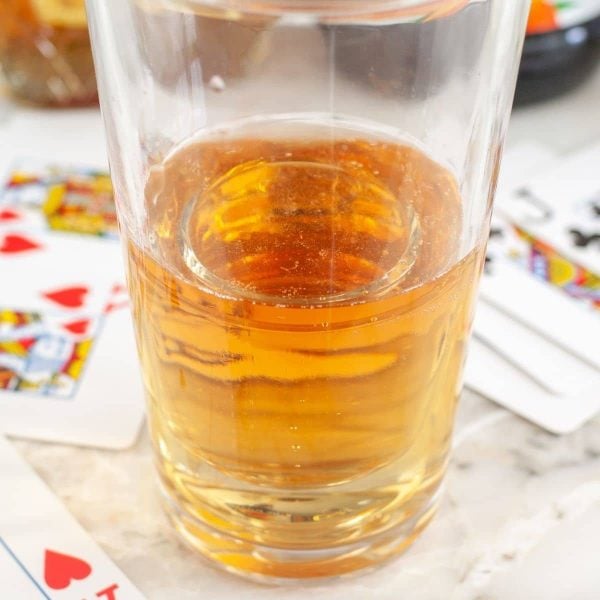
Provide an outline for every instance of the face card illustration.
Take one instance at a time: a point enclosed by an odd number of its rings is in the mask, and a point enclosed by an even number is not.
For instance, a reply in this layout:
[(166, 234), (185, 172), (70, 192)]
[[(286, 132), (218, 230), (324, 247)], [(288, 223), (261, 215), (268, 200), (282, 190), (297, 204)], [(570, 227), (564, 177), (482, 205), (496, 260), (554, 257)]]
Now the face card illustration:
[(581, 266), (569, 260), (550, 245), (532, 236), (522, 229), (512, 226), (515, 232), (524, 243), (522, 251), (513, 257), (523, 268), (528, 270), (532, 275), (561, 289), (572, 297), (586, 302), (600, 310), (600, 276)]
[[(18, 161), (10, 171), (0, 195), (0, 209), (9, 210), (19, 209), (25, 213), (30, 226), (47, 227), (52, 230), (78, 233), (115, 239), (118, 235), (116, 212), (110, 176), (105, 172), (87, 168), (57, 165), (50, 165), (37, 161)], [(3, 219), (0, 215), (0, 227)]]
[(142, 595), (87, 534), (6, 440), (0, 437), (0, 471), (3, 475), (3, 492), (0, 496), (0, 598), (24, 600), (143, 600)]
[[(62, 317), (5, 311), (4, 342), (0, 341), (0, 430), (14, 436), (86, 446), (117, 449), (130, 447), (137, 439), (144, 417), (144, 394), (137, 357), (132, 323), (129, 311), (124, 304), (114, 304), (110, 311), (93, 319), (76, 317), (71, 321), (64, 321)], [(36, 343), (40, 344), (39, 355), (36, 347)]]
[(0, 390), (39, 394), (61, 398), (71, 398), (75, 392), (90, 353), (100, 322), (99, 318), (71, 318), (67, 319), (47, 317), (37, 313), (28, 313), (0, 309)]

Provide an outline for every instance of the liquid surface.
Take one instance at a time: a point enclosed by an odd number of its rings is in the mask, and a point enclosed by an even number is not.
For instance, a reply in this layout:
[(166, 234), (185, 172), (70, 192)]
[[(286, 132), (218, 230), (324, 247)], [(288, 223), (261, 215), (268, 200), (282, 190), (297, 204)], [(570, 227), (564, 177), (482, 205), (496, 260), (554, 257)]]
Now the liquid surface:
[(252, 134), (224, 135), (186, 144), (151, 172), (146, 191), (150, 243), (129, 242), (129, 279), (149, 405), (150, 424), (165, 489), (190, 516), (236, 537), (282, 548), (315, 548), (343, 543), (396, 525), (422, 510), (436, 490), (446, 462), (476, 279), (480, 270), (480, 248), (460, 260), (457, 255), (461, 228), (461, 202), (454, 177), (416, 148), (324, 128), (310, 137), (260, 137), (260, 128)]

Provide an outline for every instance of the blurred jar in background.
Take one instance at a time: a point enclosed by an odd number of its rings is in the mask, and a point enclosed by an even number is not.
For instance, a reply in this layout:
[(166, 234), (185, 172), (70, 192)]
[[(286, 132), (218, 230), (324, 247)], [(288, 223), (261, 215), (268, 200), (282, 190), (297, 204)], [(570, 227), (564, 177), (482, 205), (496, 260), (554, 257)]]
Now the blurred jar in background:
[(515, 99), (516, 104), (525, 104), (551, 98), (572, 90), (585, 80), (600, 63), (600, 0), (532, 0)]
[(96, 83), (85, 14), (84, 0), (0, 0), (0, 65), (9, 88), (15, 97), (28, 102), (46, 106), (67, 106), (93, 104), (97, 101)]

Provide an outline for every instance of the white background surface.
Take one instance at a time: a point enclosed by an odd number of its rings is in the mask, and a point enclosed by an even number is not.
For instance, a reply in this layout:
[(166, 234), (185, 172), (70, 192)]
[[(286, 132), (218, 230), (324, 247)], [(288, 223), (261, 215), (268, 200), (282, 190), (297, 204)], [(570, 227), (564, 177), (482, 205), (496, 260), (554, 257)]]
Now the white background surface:
[[(178, 541), (161, 513), (148, 441), (145, 435), (133, 449), (123, 452), (108, 452), (21, 441), (15, 444), (88, 531), (150, 600), (233, 599), (297, 600), (310, 597), (333, 600), (599, 600), (600, 596), (600, 419), (596, 419), (574, 434), (561, 438), (545, 433), (472, 393), (465, 393), (458, 418), (455, 447), (440, 515), (403, 557), (372, 573), (321, 586), (281, 588), (267, 588), (250, 584), (213, 570)], [(0, 162), (13, 155), (35, 155), (102, 164), (104, 153), (100, 120), (92, 111), (42, 113), (18, 110), (6, 102), (0, 105)], [(511, 122), (509, 145), (521, 140), (538, 140), (563, 153), (600, 138), (600, 69), (593, 80), (568, 97), (515, 112)]]

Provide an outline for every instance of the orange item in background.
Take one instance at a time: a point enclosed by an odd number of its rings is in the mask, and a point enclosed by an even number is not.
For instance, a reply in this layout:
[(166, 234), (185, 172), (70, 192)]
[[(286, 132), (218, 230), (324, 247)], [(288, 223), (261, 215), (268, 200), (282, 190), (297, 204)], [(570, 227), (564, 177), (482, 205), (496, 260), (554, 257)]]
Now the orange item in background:
[(556, 16), (557, 16), (557, 10), (553, 3), (552, 3), (547, 0), (532, 0), (529, 18), (527, 26), (527, 34), (536, 34), (555, 30), (559, 28)]

